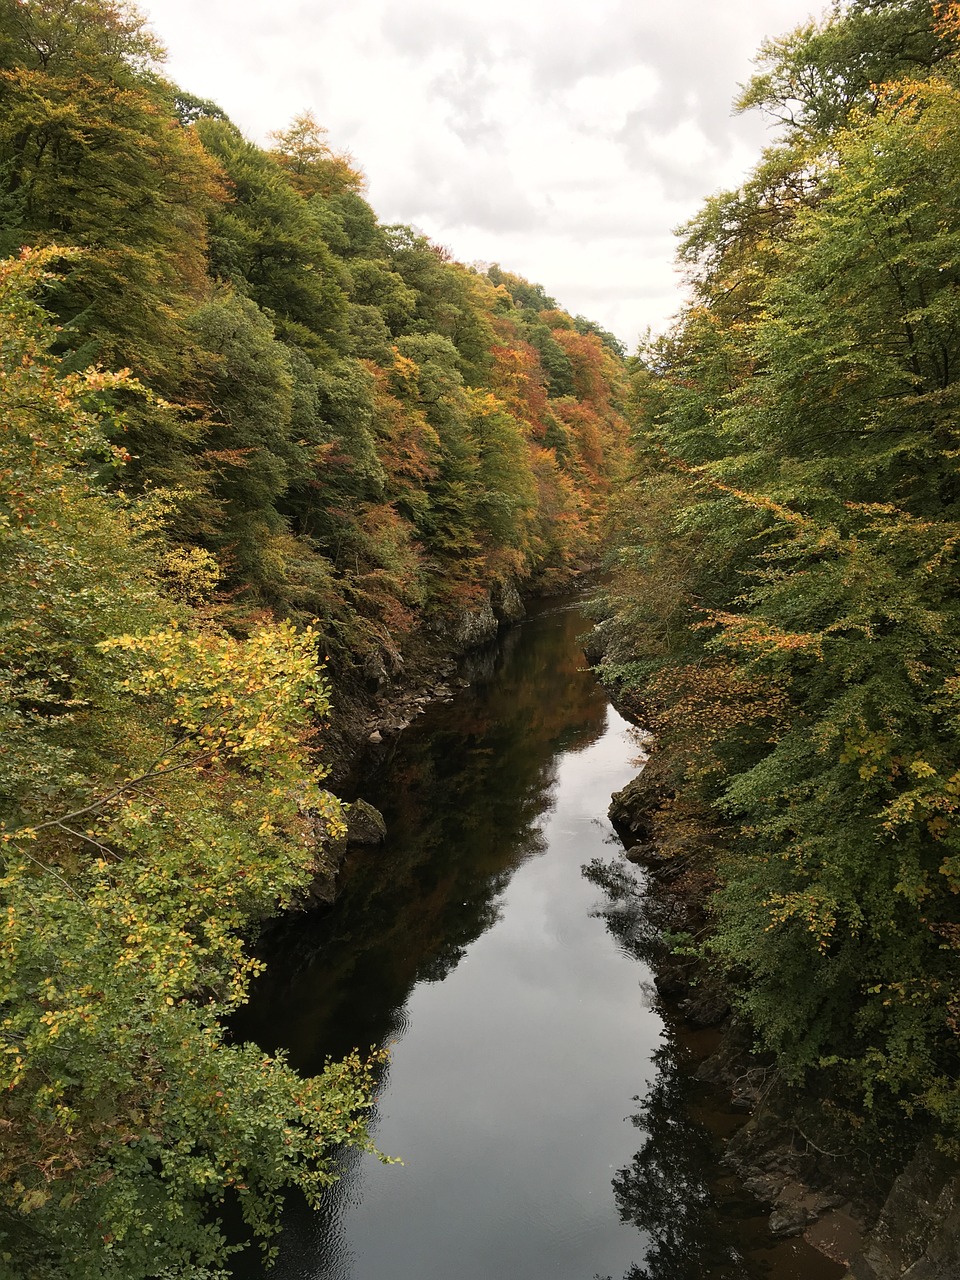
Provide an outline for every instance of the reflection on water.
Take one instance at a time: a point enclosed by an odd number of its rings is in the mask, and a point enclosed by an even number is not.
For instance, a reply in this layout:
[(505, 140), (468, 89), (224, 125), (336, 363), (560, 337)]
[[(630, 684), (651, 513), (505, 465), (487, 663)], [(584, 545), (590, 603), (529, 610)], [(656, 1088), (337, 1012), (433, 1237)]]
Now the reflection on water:
[[(703, 1055), (717, 1047), (717, 1034), (685, 1032), (681, 1022), (667, 1009), (661, 1046), (651, 1055), (656, 1074), (651, 1089), (640, 1098), (630, 1123), (643, 1135), (641, 1145), (628, 1164), (619, 1169), (611, 1182), (621, 1219), (634, 1225), (648, 1241), (646, 1258), (626, 1271), (625, 1280), (836, 1280), (846, 1271), (798, 1239), (773, 1240), (767, 1226), (769, 1212), (743, 1191), (736, 1179), (720, 1167), (721, 1135), (728, 1136), (744, 1117), (734, 1114), (725, 1093), (696, 1079), (694, 1072)], [(606, 893), (598, 912), (619, 944), (649, 964), (663, 951), (659, 930), (663, 910), (624, 861), (597, 859), (583, 868), (584, 875)]]
[[(719, 1244), (714, 1192), (704, 1180), (715, 1156), (709, 1138), (689, 1126), (674, 1040), (644, 993), (651, 979), (640, 873), (611, 857), (617, 842), (604, 817), (610, 794), (630, 778), (638, 747), (629, 727), (613, 711), (583, 665), (576, 638), (586, 625), (576, 609), (550, 609), (524, 623), (475, 663), (471, 687), (447, 706), (434, 706), (382, 756), (362, 792), (386, 814), (389, 836), (384, 848), (351, 853), (336, 906), (279, 922), (264, 940), (269, 969), (236, 1031), (271, 1050), (282, 1046), (305, 1072), (355, 1046), (394, 1044), (373, 1121), (374, 1141), (405, 1164), (386, 1168), (367, 1156), (349, 1155), (320, 1215), (290, 1203), (276, 1275), (280, 1280), (546, 1280), (587, 1280), (596, 1275), (667, 1280), (764, 1274), (721, 1269), (738, 1258)], [(260, 1276), (259, 1264), (247, 1258), (237, 1275)]]
[[(552, 805), (559, 755), (581, 752), (600, 737), (606, 727), (606, 701), (584, 666), (575, 637), (586, 627), (580, 611), (556, 608), (506, 632), (501, 642), (476, 658), (466, 673), (472, 682), (451, 705), (435, 705), (371, 764), (362, 794), (384, 812), (390, 836), (384, 849), (351, 851), (335, 909), (281, 919), (264, 941), (270, 971), (257, 985), (252, 1003), (236, 1024), (238, 1034), (271, 1049), (286, 1047), (294, 1064), (305, 1071), (317, 1070), (326, 1058), (393, 1038), (409, 992), (419, 982), (442, 981), (458, 964), (470, 945), (498, 920), (504, 891), (517, 867), (545, 850), (541, 818)], [(625, 741), (618, 754), (627, 762), (634, 751)], [(607, 801), (598, 796), (596, 814), (605, 812)]]
[(742, 1259), (719, 1220), (718, 1205), (707, 1181), (716, 1159), (715, 1143), (705, 1128), (692, 1120), (689, 1111), (690, 1078), (679, 1071), (676, 1045), (669, 1041), (653, 1056), (658, 1068), (658, 1078), (631, 1122), (646, 1135), (640, 1149), (612, 1181), (620, 1216), (648, 1234), (651, 1243), (643, 1266), (631, 1269), (628, 1280), (699, 1280), (741, 1277), (747, 1273)]

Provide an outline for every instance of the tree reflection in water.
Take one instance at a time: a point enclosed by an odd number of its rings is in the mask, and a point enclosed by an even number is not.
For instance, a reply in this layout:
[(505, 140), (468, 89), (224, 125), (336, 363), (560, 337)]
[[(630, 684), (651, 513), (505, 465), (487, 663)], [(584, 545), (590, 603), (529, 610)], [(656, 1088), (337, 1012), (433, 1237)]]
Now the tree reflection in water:
[[(623, 1280), (743, 1280), (755, 1274), (733, 1241), (731, 1225), (724, 1220), (736, 1206), (720, 1202), (708, 1181), (718, 1162), (718, 1143), (705, 1126), (696, 1120), (691, 1111), (700, 1087), (691, 1076), (687, 1056), (668, 1025), (663, 1043), (652, 1058), (657, 1078), (630, 1122), (647, 1136), (630, 1163), (616, 1173), (612, 1185), (621, 1220), (632, 1223), (650, 1241), (644, 1262), (630, 1267)], [(605, 892), (606, 900), (597, 911), (620, 946), (647, 963), (654, 963), (663, 951), (658, 904), (646, 893), (644, 878), (620, 859), (607, 863), (596, 860), (583, 868), (584, 875)]]
[(724, 1230), (718, 1203), (707, 1182), (705, 1174), (715, 1166), (717, 1154), (714, 1138), (690, 1114), (692, 1082), (678, 1063), (678, 1050), (671, 1037), (653, 1056), (658, 1078), (631, 1122), (647, 1136), (630, 1164), (615, 1175), (612, 1186), (622, 1221), (634, 1223), (651, 1241), (643, 1266), (632, 1266), (624, 1280), (739, 1280), (747, 1275), (744, 1261)]

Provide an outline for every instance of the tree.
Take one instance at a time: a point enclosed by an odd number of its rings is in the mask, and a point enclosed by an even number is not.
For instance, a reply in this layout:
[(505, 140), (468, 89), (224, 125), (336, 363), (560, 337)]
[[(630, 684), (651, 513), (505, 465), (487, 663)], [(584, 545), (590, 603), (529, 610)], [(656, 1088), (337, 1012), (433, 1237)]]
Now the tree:
[(223, 167), (231, 185), (232, 200), (211, 215), (210, 273), (250, 296), (262, 308), (270, 312), (282, 338), (303, 348), (320, 365), (345, 348), (347, 302), (344, 290), (346, 276), (325, 242), (321, 225), (284, 166), (244, 138), (231, 123), (203, 117), (195, 127), (203, 146)]
[(350, 193), (358, 194), (364, 186), (363, 176), (354, 166), (353, 158), (345, 153), (335, 153), (327, 141), (328, 131), (319, 125), (312, 113), (306, 112), (294, 118), (288, 129), (270, 134), (276, 145), (272, 154), (279, 164), (290, 174), (296, 189), (308, 199), (312, 196), (328, 197)]
[[(871, 1110), (880, 1134), (895, 1132), (905, 1113), (936, 1127), (942, 1145), (958, 1149), (957, 910), (954, 797), (958, 751), (953, 705), (958, 661), (956, 419), (960, 317), (955, 226), (960, 108), (952, 64), (941, 79), (918, 54), (919, 75), (852, 95), (848, 81), (817, 81), (823, 111), (798, 152), (766, 158), (742, 191), (711, 202), (688, 238), (701, 268), (695, 301), (672, 334), (649, 349), (635, 367), (634, 391), (641, 459), (634, 487), (623, 496), (628, 519), (607, 623), (609, 668), (660, 740), (654, 775), (664, 781), (659, 831), (694, 818), (700, 834), (682, 847), (718, 882), (707, 958), (725, 967), (763, 1046), (774, 1051), (784, 1075)], [(905, 23), (917, 5), (853, 5), (824, 28), (822, 50), (874, 32), (852, 69), (884, 63), (889, 22)]]
[[(114, 393), (141, 394), (127, 375), (67, 372), (50, 351), (56, 334), (27, 293), (66, 251), (56, 248), (2, 265), (0, 280), (3, 345), (0, 543), (5, 608), (0, 630), (0, 719), (3, 727), (0, 880), (5, 925), (0, 943), (0, 1027), (3, 1143), (0, 1242), (6, 1261), (23, 1277), (155, 1276), (158, 1257), (169, 1270), (220, 1275), (228, 1250), (217, 1214), (229, 1197), (252, 1233), (266, 1239), (275, 1228), (281, 1187), (296, 1184), (313, 1200), (332, 1179), (331, 1150), (342, 1144), (369, 1147), (358, 1111), (369, 1102), (372, 1065), (355, 1057), (307, 1080), (254, 1047), (226, 1043), (222, 1022), (241, 1001), (257, 966), (244, 951), (244, 928), (302, 892), (322, 855), (323, 833), (341, 828), (338, 805), (322, 788), (311, 748), (316, 722), (329, 707), (315, 636), (286, 624), (267, 624), (238, 640), (165, 595), (161, 584), (178, 563), (166, 555), (152, 506), (109, 496), (96, 482), (98, 457), (113, 454), (104, 436)], [(194, 586), (201, 591), (206, 566), (194, 560)]]

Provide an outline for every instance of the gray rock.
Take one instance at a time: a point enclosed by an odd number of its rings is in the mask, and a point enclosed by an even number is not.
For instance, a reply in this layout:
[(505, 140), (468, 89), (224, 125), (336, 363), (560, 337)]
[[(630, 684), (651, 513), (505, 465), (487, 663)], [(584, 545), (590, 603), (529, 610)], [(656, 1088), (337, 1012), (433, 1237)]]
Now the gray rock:
[(604, 623), (598, 623), (588, 634), (583, 642), (583, 653), (589, 665), (594, 666), (598, 665), (603, 659), (607, 643), (606, 628)]
[(754, 1176), (744, 1179), (743, 1186), (759, 1200), (770, 1205), (774, 1204), (784, 1184), (782, 1176), (761, 1173)]
[(730, 1006), (722, 982), (711, 980), (710, 975), (704, 975), (697, 983), (689, 996), (681, 1002), (680, 1008), (688, 1022), (695, 1026), (703, 1028), (717, 1026), (730, 1014)]
[(450, 627), (450, 637), (457, 650), (466, 651), (484, 644), (495, 637), (499, 629), (499, 624), (488, 595), (472, 609), (463, 609), (458, 612)]
[(491, 603), (495, 616), (503, 622), (516, 622), (525, 616), (525, 609), (521, 596), (513, 580), (494, 585), (491, 595)]
[(804, 1184), (797, 1181), (790, 1181), (777, 1194), (773, 1211), (769, 1220), (770, 1231), (775, 1236), (783, 1238), (802, 1234), (806, 1227), (817, 1219), (820, 1211), (817, 1207), (821, 1197)]
[(853, 1259), (849, 1275), (857, 1280), (954, 1280), (960, 1277), (960, 1169), (926, 1141), (918, 1149), (914, 1157), (894, 1183), (883, 1209), (862, 1253)]
[(786, 1238), (801, 1235), (809, 1224), (815, 1219), (816, 1214), (810, 1214), (802, 1206), (789, 1206), (782, 1209), (776, 1209), (769, 1217), (769, 1229), (772, 1235), (779, 1238)]
[(313, 878), (307, 890), (308, 897), (316, 902), (331, 903), (335, 900), (337, 889), (336, 881), (347, 850), (347, 839), (345, 835), (334, 837), (327, 831), (325, 822), (317, 817), (314, 821), (315, 845), (312, 870)]
[(347, 844), (377, 845), (383, 842), (386, 836), (386, 823), (381, 813), (373, 806), (360, 799), (350, 805), (344, 806), (345, 815), (347, 820)]

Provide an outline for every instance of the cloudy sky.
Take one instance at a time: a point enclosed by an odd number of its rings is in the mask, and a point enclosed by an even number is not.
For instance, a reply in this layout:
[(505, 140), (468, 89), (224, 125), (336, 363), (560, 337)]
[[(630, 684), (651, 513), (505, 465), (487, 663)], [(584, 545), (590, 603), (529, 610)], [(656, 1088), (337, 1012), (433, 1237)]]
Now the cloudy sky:
[(414, 224), (464, 262), (493, 262), (543, 284), (567, 309), (599, 321), (632, 348), (645, 327), (662, 328), (681, 302), (681, 283), (674, 267), (672, 230), (694, 213), (704, 195), (737, 183), (771, 135), (761, 117), (732, 117), (729, 104), (763, 37), (782, 33), (822, 10), (825, 0), (602, 0), (495, 0), (469, 5), (448, 0), (145, 0), (141, 5), (169, 51), (168, 73), (187, 90), (216, 101), (258, 143), (307, 108), (328, 128), (332, 146), (350, 151), (368, 178), (368, 196), (383, 221)]

